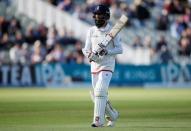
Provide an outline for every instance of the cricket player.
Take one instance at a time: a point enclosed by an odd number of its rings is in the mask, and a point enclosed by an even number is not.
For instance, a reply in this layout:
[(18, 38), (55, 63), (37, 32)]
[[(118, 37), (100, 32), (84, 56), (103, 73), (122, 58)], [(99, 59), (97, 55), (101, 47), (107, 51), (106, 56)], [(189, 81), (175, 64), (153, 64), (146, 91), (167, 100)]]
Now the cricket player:
[(91, 27), (88, 32), (87, 35), (85, 46), (82, 50), (83, 54), (90, 60), (91, 64), (91, 69), (92, 87), (93, 85), (92, 94), (92, 99), (94, 103), (94, 113), (92, 127), (103, 127), (105, 123), (105, 117), (108, 122), (107, 125), (113, 127), (119, 115), (118, 111), (111, 106), (111, 104), (108, 99), (108, 89), (110, 81), (112, 77), (112, 73), (114, 72), (115, 62), (115, 58), (117, 54), (121, 54), (122, 52), (122, 48), (119, 36), (118, 35), (109, 43), (107, 47), (103, 48), (102, 50), (98, 52), (97, 49), (97, 45), (101, 43), (103, 40), (107, 32), (109, 32), (112, 28), (108, 21), (110, 17), (110, 12), (109, 8), (105, 5), (98, 5), (93, 12), (93, 17), (95, 21), (95, 26)]

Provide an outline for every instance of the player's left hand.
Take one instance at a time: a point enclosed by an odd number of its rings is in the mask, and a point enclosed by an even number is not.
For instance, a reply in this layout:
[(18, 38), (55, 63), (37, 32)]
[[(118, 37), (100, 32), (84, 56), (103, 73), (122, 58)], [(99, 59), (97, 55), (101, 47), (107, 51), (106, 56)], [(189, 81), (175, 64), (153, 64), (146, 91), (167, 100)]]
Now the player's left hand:
[(101, 56), (103, 56), (108, 54), (108, 52), (106, 48), (103, 48), (97, 53)]
[(97, 44), (99, 45), (99, 48), (97, 50), (99, 56), (102, 56), (107, 55), (108, 51), (107, 52), (106, 46), (105, 46), (101, 43)]

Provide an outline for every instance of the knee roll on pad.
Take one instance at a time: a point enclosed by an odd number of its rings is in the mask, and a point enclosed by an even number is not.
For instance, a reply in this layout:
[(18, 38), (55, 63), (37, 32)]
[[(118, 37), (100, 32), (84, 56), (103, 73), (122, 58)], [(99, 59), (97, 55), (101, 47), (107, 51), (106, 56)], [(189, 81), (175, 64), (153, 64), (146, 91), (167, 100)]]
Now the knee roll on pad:
[(107, 92), (105, 91), (94, 91), (95, 98), (96, 97), (107, 97)]

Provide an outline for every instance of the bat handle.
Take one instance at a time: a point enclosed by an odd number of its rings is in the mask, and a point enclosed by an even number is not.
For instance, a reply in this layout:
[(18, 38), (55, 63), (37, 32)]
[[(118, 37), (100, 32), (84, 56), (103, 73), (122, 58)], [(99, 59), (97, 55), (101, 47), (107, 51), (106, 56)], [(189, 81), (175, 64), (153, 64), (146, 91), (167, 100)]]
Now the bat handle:
[(105, 44), (104, 46), (103, 43), (102, 43), (97, 44), (101, 47), (100, 48), (104, 49), (105, 48), (106, 48)]

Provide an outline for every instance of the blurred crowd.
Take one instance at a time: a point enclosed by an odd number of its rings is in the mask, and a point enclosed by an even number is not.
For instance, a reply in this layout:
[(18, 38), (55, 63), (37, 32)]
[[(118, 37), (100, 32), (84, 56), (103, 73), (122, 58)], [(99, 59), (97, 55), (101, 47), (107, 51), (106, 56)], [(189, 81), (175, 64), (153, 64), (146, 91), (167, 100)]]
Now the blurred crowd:
[[(190, 59), (191, 53), (191, 7), (190, 9), (191, 1), (189, 0), (81, 0), (77, 2), (70, 0), (47, 0), (52, 4), (56, 6), (60, 9), (68, 12), (74, 16), (88, 23), (93, 24), (92, 16), (91, 12), (97, 4), (101, 3), (105, 4), (109, 6), (111, 11), (111, 20), (114, 21), (119, 18), (122, 14), (126, 14), (129, 18), (127, 25), (131, 27), (141, 29), (147, 26), (146, 23), (148, 21), (152, 21), (154, 24), (154, 28), (159, 31), (170, 31), (171, 36), (178, 41), (174, 46), (177, 47), (177, 55)], [(148, 36), (141, 38), (141, 36), (136, 36), (133, 43), (131, 43), (133, 47), (147, 47), (151, 50), (151, 54), (155, 54), (159, 55), (161, 62), (173, 61), (174, 57), (169, 46), (168, 46), (170, 42), (167, 41), (164, 35), (161, 35), (159, 40), (153, 44), (150, 36)], [(155, 14), (151, 11), (158, 9), (159, 11)], [(146, 45), (144, 44), (146, 41)]]
[[(76, 63), (80, 64), (83, 63), (83, 58), (84, 60), (81, 50), (82, 42), (79, 40), (73, 37), (72, 33), (64, 29), (60, 32), (53, 26), (49, 28), (46, 27), (43, 23), (39, 25), (36, 27), (32, 25), (30, 25), (25, 29), (21, 26), (20, 22), (15, 18), (7, 19), (6, 18), (1, 16), (0, 19), (0, 63), (5, 63), (11, 61), (11, 63), (26, 64), (35, 64), (45, 62), (59, 62), (72, 63)], [(10, 60), (5, 60), (4, 58), (8, 51)]]
[[(162, 32), (170, 32), (170, 36), (178, 42), (173, 43), (176, 50), (175, 54), (173, 53), (172, 48), (171, 41), (167, 41), (166, 36), (164, 35), (160, 35), (160, 39), (153, 43), (151, 36), (147, 35), (142, 36), (136, 35), (133, 40), (130, 41), (133, 43), (128, 43), (133, 49), (140, 48), (146, 48), (150, 51), (151, 57), (157, 55), (158, 57), (157, 61), (163, 63), (174, 61), (177, 56), (184, 59), (188, 59), (188, 62), (191, 61), (191, 1), (189, 0), (44, 0), (55, 6), (59, 9), (65, 11), (69, 13), (74, 17), (79, 18), (79, 19), (92, 25), (94, 24), (92, 17), (92, 11), (97, 4), (101, 3), (106, 4), (110, 7), (111, 11), (111, 21), (113, 22), (121, 16), (121, 14), (126, 14), (129, 18), (127, 25), (127, 31), (129, 27), (130, 28), (141, 30), (148, 27), (147, 22), (152, 22), (154, 26), (154, 30)], [(81, 51), (82, 45), (83, 42), (73, 37), (72, 32), (66, 30), (65, 28), (61, 31), (56, 30), (54, 26), (49, 28), (45, 27), (43, 23), (35, 27), (29, 25), (27, 29), (23, 29), (23, 28), (19, 21), (15, 18), (7, 19), (1, 15), (0, 20), (0, 63), (4, 62), (3, 58), (3, 51), (8, 50), (11, 62), (16, 63), (34, 63), (32, 64), (43, 62), (56, 62), (54, 61), (69, 63), (77, 63), (79, 64), (84, 63), (84, 58)]]

